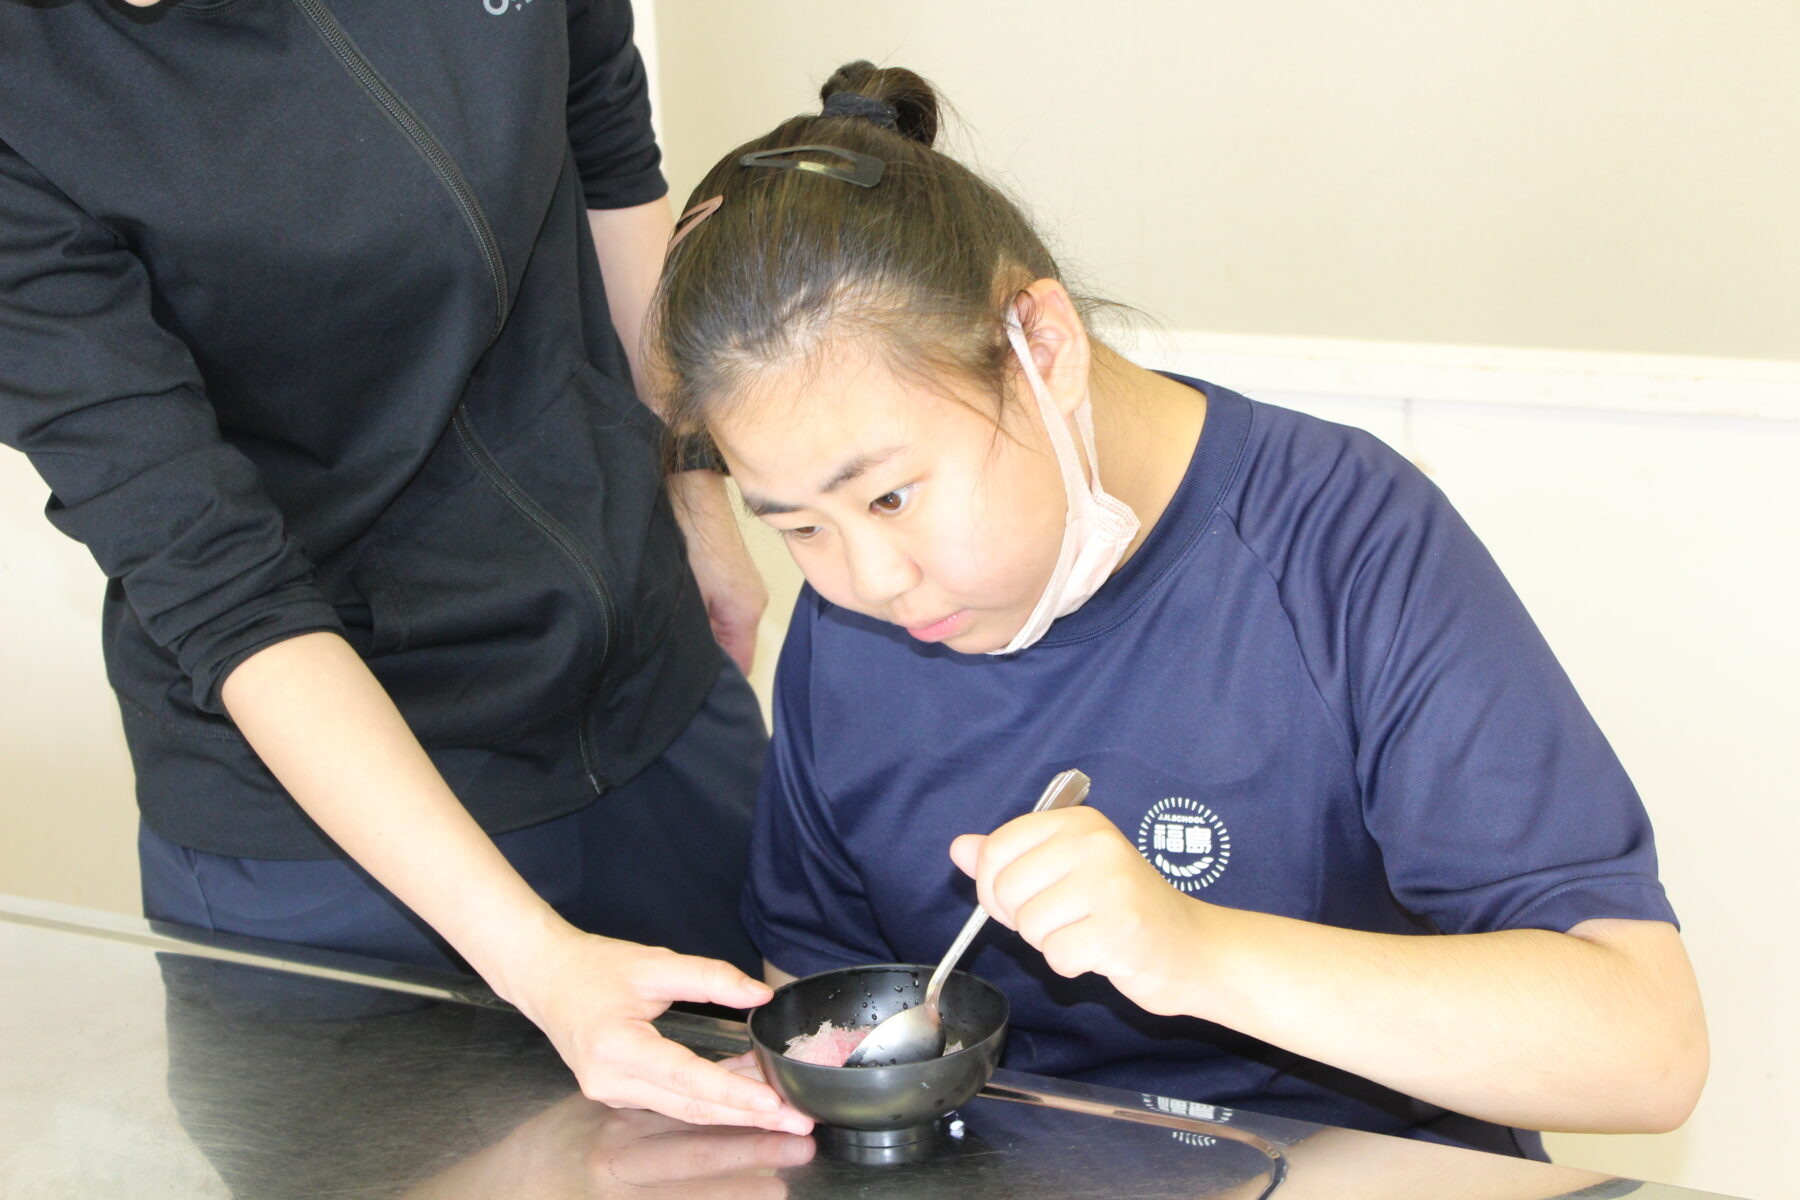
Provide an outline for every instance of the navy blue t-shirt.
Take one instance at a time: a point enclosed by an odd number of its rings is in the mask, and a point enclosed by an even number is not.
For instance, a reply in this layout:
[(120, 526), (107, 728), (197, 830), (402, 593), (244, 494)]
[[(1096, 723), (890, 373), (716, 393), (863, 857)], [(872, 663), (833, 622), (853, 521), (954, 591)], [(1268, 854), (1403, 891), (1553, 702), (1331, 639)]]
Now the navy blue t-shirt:
[[(973, 884), (947, 858), (954, 835), (989, 831), (1026, 810), (1055, 771), (1076, 766), (1093, 778), (1090, 798), (1178, 889), (1212, 903), (1367, 931), (1421, 935), (1533, 928), (1563, 931), (1588, 918), (1675, 919), (1659, 881), (1650, 824), (1628, 777), (1496, 564), (1438, 489), (1377, 438), (1185, 379), (1209, 398), (1203, 433), (1177, 493), (1136, 554), (1079, 610), (1057, 621), (1038, 644), (1014, 656), (963, 655), (802, 592), (778, 669), (774, 738), (759, 804), (744, 919), (768, 960), (796, 975), (865, 962), (935, 962), (974, 904)], [(1320, 1122), (1540, 1156), (1537, 1138), (1468, 1120), (1210, 1022), (1145, 1014), (1097, 975), (1063, 980), (1017, 934), (991, 922), (961, 965), (1004, 989), (1013, 1007), (1007, 1067)]]

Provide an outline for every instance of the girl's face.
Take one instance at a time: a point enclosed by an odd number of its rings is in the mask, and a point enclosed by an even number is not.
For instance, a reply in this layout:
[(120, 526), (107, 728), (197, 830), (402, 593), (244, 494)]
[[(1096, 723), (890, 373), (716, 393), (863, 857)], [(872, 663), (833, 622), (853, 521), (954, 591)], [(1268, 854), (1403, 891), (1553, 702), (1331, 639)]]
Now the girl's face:
[(829, 363), (766, 371), (711, 430), (752, 512), (781, 533), (809, 583), (831, 603), (907, 628), (914, 637), (970, 654), (1003, 648), (1024, 624), (1052, 574), (1059, 551), (1067, 502), (1053, 452), (1031, 396), (1010, 395), (996, 429), (993, 398), (964, 383), (925, 384), (896, 375), (880, 361), (840, 341)]

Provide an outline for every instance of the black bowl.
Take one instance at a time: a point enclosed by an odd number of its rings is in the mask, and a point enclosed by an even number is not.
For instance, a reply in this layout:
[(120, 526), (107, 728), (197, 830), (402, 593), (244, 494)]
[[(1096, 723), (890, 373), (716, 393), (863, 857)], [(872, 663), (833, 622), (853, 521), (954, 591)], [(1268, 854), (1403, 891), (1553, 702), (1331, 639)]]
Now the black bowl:
[(892, 1013), (919, 1003), (933, 966), (892, 964), (838, 969), (795, 980), (778, 990), (771, 1001), (750, 1013), (748, 1029), (762, 1074), (789, 1103), (829, 1127), (890, 1135), (879, 1140), (891, 1143), (930, 1133), (937, 1118), (976, 1095), (996, 1068), (1006, 1036), (1009, 1008), (1005, 995), (988, 982), (959, 971), (950, 974), (939, 1002), (948, 1042), (963, 1048), (935, 1059), (887, 1066), (835, 1067), (804, 1063), (784, 1055), (790, 1038), (815, 1032), (826, 1020), (845, 1027), (871, 1026)]

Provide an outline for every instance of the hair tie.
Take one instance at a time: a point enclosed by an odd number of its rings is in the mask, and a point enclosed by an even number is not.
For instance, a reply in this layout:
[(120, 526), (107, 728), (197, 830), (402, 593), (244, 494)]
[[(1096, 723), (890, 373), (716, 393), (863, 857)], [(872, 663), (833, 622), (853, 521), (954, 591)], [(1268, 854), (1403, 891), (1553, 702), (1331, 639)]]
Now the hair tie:
[(826, 117), (862, 118), (889, 130), (897, 130), (898, 111), (893, 105), (850, 91), (840, 91), (833, 94), (824, 102), (820, 116)]

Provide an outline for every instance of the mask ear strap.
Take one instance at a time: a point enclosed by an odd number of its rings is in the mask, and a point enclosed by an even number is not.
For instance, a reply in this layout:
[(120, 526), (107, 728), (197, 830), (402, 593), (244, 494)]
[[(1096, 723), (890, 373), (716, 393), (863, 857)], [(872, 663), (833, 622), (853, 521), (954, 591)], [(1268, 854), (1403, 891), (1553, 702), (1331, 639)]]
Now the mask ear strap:
[(1083, 413), (1076, 416), (1087, 454), (1085, 464), (1069, 432), (1067, 420), (1055, 404), (1048, 387), (1037, 368), (1015, 310), (1007, 315), (1007, 335), (1019, 360), (1028, 385), (1039, 405), (1040, 413), (1056, 454), (1073, 515), (1077, 495), (1089, 495), (1091, 485), (1083, 473), (1096, 459), (1091, 420), (1082, 420)]

